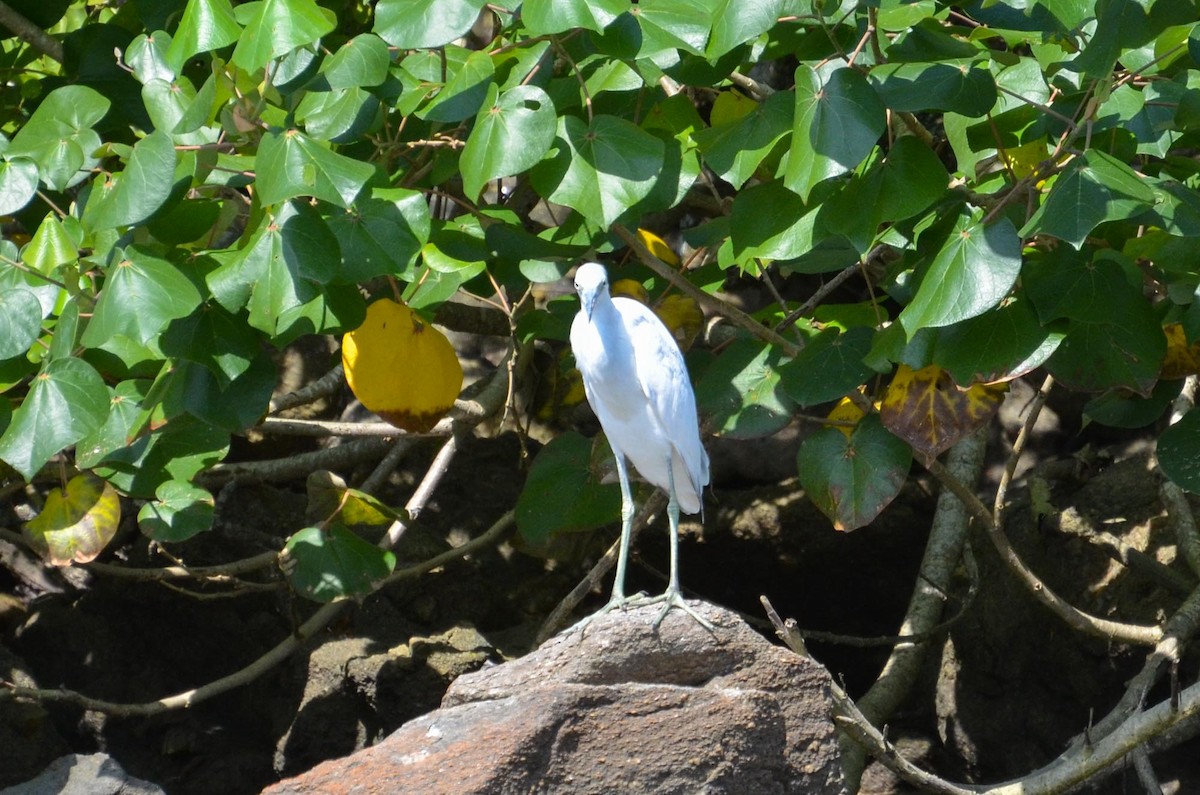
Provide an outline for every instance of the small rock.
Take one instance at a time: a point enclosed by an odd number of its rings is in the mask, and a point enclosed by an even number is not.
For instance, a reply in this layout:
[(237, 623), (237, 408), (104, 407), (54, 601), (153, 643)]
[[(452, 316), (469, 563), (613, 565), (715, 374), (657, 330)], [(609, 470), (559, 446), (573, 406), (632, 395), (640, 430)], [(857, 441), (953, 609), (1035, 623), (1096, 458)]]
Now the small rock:
[(22, 784), (0, 790), (0, 795), (165, 795), (164, 790), (154, 784), (131, 776), (111, 757), (103, 752), (87, 755), (70, 754), (57, 759), (35, 778)]
[(564, 632), (523, 658), (463, 675), (454, 681), (439, 709), (407, 723), (377, 745), (340, 760), (330, 761), (264, 791), (276, 795), (394, 792), (449, 793), (703, 793), (841, 795), (846, 792), (831, 713), (828, 673), (818, 664), (769, 643), (733, 613), (704, 603), (697, 609), (717, 627), (715, 637), (681, 611), (672, 611), (656, 632), (651, 626), (657, 605), (598, 616), (583, 632)]

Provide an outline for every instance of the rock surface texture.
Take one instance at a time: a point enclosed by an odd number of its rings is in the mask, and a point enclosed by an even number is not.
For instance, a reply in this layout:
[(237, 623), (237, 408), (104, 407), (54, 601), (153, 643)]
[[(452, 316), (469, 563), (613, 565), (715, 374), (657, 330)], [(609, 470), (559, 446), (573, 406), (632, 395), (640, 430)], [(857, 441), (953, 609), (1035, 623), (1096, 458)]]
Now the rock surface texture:
[(452, 684), (439, 709), (407, 723), (378, 744), (344, 759), (330, 761), (265, 790), (272, 795), (308, 793), (480, 793), (703, 793), (839, 795), (845, 791), (831, 713), (827, 672), (817, 664), (771, 644), (732, 613), (703, 603), (698, 609), (718, 628), (714, 636), (681, 611), (672, 611), (656, 631), (650, 626), (660, 607), (650, 606), (599, 616), (584, 631), (565, 631), (525, 657), (461, 676)]
[(0, 789), (0, 795), (164, 795), (164, 790), (153, 784), (131, 776), (111, 757), (103, 752), (86, 755), (68, 754), (54, 761), (39, 775), (30, 781), (5, 789)]

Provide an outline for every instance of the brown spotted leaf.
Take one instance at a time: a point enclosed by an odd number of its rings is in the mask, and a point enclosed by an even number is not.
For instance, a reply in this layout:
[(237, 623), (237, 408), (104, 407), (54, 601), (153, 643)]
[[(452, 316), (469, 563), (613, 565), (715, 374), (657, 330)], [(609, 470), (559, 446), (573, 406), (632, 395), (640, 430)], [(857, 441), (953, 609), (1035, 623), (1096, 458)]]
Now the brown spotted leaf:
[(1005, 389), (1001, 386), (976, 385), (965, 391), (959, 388), (947, 372), (933, 365), (915, 371), (901, 363), (886, 392), (881, 409), (882, 422), (892, 433), (908, 442), (919, 459), (929, 462), (960, 439), (990, 421), (996, 412)]
[(24, 535), (30, 546), (48, 563), (55, 566), (68, 566), (75, 562), (86, 563), (96, 558), (115, 534), (120, 521), (121, 509), (119, 497), (115, 489), (106, 481), (88, 472), (72, 478), (63, 489), (52, 490), (47, 496), (42, 512), (23, 526)]

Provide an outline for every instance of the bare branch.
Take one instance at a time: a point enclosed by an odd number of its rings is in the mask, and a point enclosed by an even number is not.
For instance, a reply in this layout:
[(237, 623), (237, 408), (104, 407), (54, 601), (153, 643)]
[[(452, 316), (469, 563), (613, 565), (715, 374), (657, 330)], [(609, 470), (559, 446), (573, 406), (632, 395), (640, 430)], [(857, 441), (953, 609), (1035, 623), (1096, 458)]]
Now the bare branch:
[(0, 0), (0, 25), (11, 31), (19, 38), (44, 55), (59, 63), (63, 63), (64, 57), (63, 48), (61, 43), (47, 34), (39, 27), (6, 3)]

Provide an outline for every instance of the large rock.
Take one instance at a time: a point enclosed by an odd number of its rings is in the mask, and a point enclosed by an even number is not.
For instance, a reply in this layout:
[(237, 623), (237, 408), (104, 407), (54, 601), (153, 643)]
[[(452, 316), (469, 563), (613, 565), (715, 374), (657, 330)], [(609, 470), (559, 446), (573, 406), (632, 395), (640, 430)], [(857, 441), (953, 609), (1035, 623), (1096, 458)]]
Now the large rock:
[(659, 608), (651, 605), (598, 617), (583, 631), (566, 631), (523, 658), (461, 676), (454, 682), (438, 710), (408, 722), (377, 745), (268, 788), (272, 795), (405, 792), (436, 793), (658, 793), (819, 794), (845, 792), (831, 714), (828, 673), (818, 664), (767, 642), (733, 613), (702, 604), (697, 609), (718, 627), (714, 636), (681, 611), (672, 611), (655, 632), (650, 625)]

